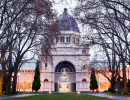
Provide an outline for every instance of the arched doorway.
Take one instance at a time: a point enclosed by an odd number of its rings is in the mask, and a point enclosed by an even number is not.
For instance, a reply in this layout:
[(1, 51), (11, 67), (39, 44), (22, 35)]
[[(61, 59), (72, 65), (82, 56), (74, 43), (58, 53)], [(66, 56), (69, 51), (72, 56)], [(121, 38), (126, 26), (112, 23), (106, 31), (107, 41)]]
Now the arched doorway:
[[(76, 91), (76, 70), (74, 66), (71, 62), (65, 61), (61, 61), (63, 62), (58, 63), (55, 69), (55, 91), (62, 92), (69, 92)], [(63, 79), (66, 78), (65, 80)]]

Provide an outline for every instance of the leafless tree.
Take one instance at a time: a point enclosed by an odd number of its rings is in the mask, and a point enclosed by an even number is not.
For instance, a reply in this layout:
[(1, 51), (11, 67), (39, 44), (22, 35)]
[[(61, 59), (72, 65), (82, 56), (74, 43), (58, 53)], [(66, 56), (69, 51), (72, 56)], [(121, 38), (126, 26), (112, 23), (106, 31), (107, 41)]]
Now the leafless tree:
[[(112, 51), (113, 53), (112, 52), (113, 57), (112, 58), (117, 56), (118, 55), (118, 59), (122, 62), (124, 87), (124, 94), (127, 94), (127, 84), (126, 73), (125, 69), (126, 69), (125, 63), (128, 63), (130, 59), (130, 45), (129, 41), (130, 35), (129, 36), (130, 31), (129, 22), (130, 24), (129, 15), (130, 17), (129, 12), (130, 12), (129, 7), (130, 1), (128, 0), (88, 0), (79, 0), (79, 6), (78, 4), (76, 9), (75, 7), (75, 15), (78, 16), (77, 19), (86, 26), (87, 25), (89, 26), (93, 33), (90, 34), (93, 34), (92, 39), (93, 41), (94, 39), (95, 44), (102, 46), (102, 47), (106, 53), (106, 57), (108, 55), (106, 51)], [(114, 56), (115, 54), (116, 56)]]
[[(57, 39), (59, 33), (58, 29), (55, 24), (55, 15), (52, 10), (51, 7), (51, 3), (50, 1), (42, 0), (3, 0), (1, 4), (1, 5), (5, 4), (5, 6), (1, 6), (2, 9), (1, 12), (4, 12), (3, 9), (5, 9), (5, 13), (10, 17), (5, 18), (1, 25), (3, 25), (1, 28), (2, 31), (0, 35), (1, 35), (0, 38), (2, 41), (2, 45), (5, 44), (4, 47), (6, 47), (7, 50), (6, 51), (4, 55), (8, 56), (5, 58), (9, 58), (8, 64), (6, 66), (2, 67), (2, 69), (5, 68), (7, 73), (8, 79), (6, 90), (7, 94), (10, 94), (11, 86), (11, 81), (12, 73), (14, 72), (12, 88), (12, 93), (16, 94), (17, 75), (18, 72), (21, 66), (21, 62), (24, 57), (27, 53), (27, 52), (31, 52), (31, 55), (35, 55), (37, 52), (38, 54), (42, 47), (43, 50), (41, 51), (46, 51), (45, 54), (48, 53), (49, 53), (50, 48), (54, 43), (54, 39)], [(4, 57), (6, 56), (1, 57), (1, 62)], [(2, 55), (2, 51), (4, 51), (6, 50), (2, 50), (1, 48), (1, 53)], [(10, 19), (14, 17), (14, 19), (12, 20)], [(8, 24), (5, 24), (7, 20)], [(8, 2), (3, 2), (6, 1)], [(3, 33), (4, 31), (4, 35)]]

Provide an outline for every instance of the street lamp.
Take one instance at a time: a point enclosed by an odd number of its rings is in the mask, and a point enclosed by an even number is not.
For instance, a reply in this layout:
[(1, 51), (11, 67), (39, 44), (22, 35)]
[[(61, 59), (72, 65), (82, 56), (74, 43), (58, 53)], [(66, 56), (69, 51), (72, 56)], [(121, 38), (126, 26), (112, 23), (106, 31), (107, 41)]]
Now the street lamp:
[(20, 74), (21, 73), (18, 73), (18, 77)]
[(80, 91), (77, 91), (77, 94), (80, 94)]
[(112, 75), (112, 72), (108, 73), (111, 75)]
[(19, 78), (20, 73), (16, 74), (18, 75), (18, 84), (19, 88), (18, 86), (19, 90), (18, 92), (20, 92), (20, 89)]
[(130, 62), (130, 60), (126, 66), (128, 69), (128, 82), (129, 80), (129, 72)]
[(49, 91), (49, 94), (51, 94), (51, 91)]

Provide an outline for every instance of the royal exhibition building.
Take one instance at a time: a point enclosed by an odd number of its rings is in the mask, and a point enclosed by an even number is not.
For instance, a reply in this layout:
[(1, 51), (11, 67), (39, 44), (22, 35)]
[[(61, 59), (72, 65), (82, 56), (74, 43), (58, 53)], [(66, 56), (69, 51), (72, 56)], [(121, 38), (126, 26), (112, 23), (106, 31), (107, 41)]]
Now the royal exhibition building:
[[(44, 60), (44, 55), (41, 54), (40, 57), (39, 61), (40, 63), (40, 76), (41, 86), (39, 92), (52, 92), (54, 91), (59, 92), (73, 92), (78, 91), (85, 92), (90, 91), (90, 77), (91, 73), (90, 68), (90, 61), (89, 46), (85, 48), (84, 48), (80, 45), (82, 41), (81, 33), (80, 33), (78, 25), (76, 22), (76, 20), (68, 13), (67, 9), (64, 9), (63, 14), (60, 15), (57, 20), (57, 24), (61, 32), (61, 34), (59, 38), (59, 40), (55, 46), (51, 49), (52, 59), (51, 61)], [(22, 92), (31, 92), (32, 90), (32, 83), (34, 79), (35, 69), (37, 60), (31, 60), (22, 65), (18, 75), (17, 84), (17, 91)], [(96, 73), (96, 77), (98, 85), (98, 91), (102, 91), (107, 90), (110, 86), (110, 84), (108, 80), (102, 74), (98, 73)]]

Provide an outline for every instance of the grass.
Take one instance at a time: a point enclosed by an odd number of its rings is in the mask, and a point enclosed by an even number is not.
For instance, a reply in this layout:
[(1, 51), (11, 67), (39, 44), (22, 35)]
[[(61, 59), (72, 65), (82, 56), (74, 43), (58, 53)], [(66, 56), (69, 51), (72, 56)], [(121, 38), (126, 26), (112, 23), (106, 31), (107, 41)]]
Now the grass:
[(102, 92), (104, 93), (108, 93), (106, 94), (110, 95), (123, 96), (130, 96), (130, 93), (129, 93), (126, 95), (123, 94), (123, 91), (121, 91), (121, 94), (116, 93), (112, 93), (106, 90), (107, 91)]
[(9, 99), (5, 99), (8, 100), (113, 100), (111, 99), (105, 98), (88, 95), (80, 94), (73, 94), (59, 93), (46, 94), (48, 93), (45, 94), (34, 95), (32, 96), (24, 97)]

